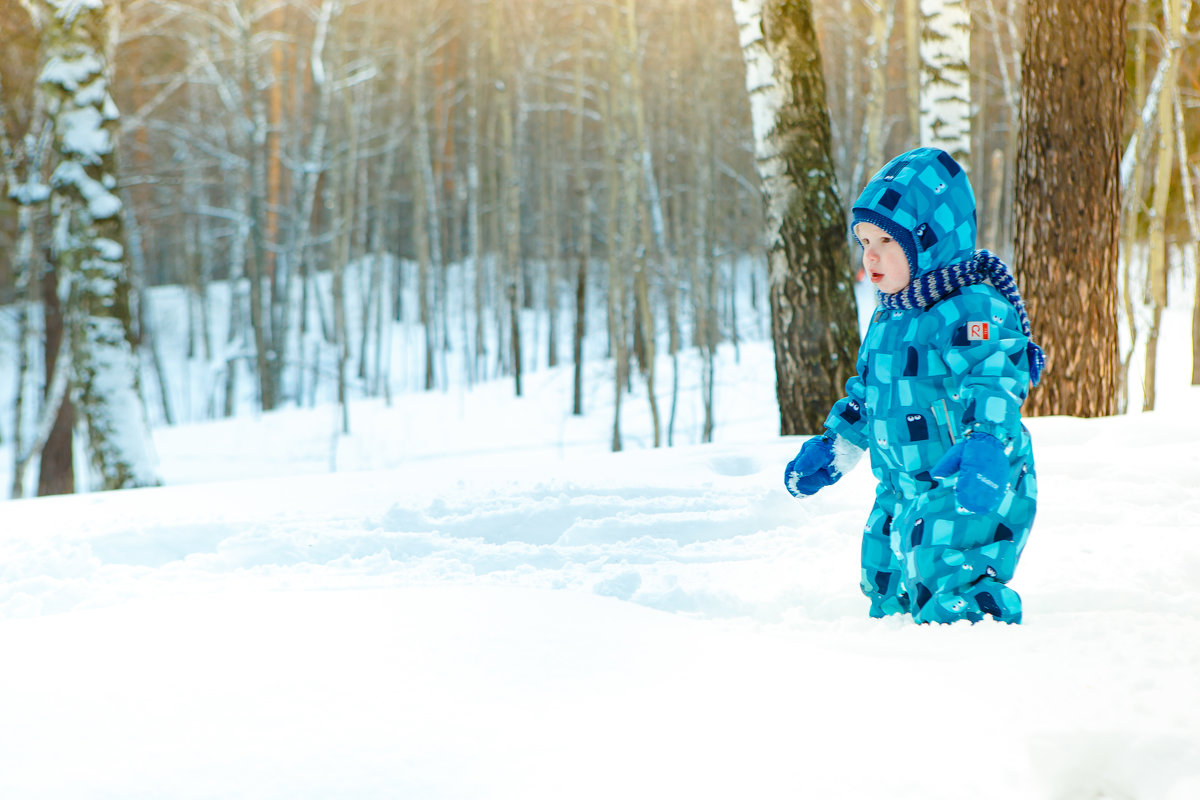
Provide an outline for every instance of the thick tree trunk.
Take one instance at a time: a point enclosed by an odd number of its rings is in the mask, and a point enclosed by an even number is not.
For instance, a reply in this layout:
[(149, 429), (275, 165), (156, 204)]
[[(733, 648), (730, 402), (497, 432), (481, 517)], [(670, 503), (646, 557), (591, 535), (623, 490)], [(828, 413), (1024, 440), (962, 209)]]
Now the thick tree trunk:
[(732, 0), (747, 64), (747, 86), (751, 96), (758, 167), (766, 197), (768, 256), (772, 323), (782, 434), (819, 433), (829, 408), (844, 395), (844, 383), (855, 371), (859, 334), (844, 215), (834, 175), (822, 64), (809, 0)]
[[(1117, 264), (1120, 208), (1119, 172), (1124, 101), (1125, 0), (1032, 0), (1027, 9), (1027, 30), (1022, 72), (1022, 129), (1018, 151), (1015, 225), (1015, 264), (1037, 340), (1045, 348), (1048, 364), (1041, 386), (1033, 390), (1025, 409), (1032, 414), (1062, 414), (1089, 417), (1113, 414), (1117, 409), (1119, 368), (1117, 314)], [(1108, 21), (1106, 25), (1094, 25), (1096, 18)]]
[(141, 397), (132, 342), (130, 287), (126, 267), (126, 248), (121, 200), (111, 190), (117, 186), (114, 147), (119, 115), (108, 89), (106, 56), (111, 32), (105, 5), (71, 7), (74, 13), (47, 13), (42, 34), (47, 62), (38, 82), (55, 129), (55, 148), (60, 160), (51, 179), (51, 208), (56, 221), (51, 250), (58, 277), (60, 298), (65, 298), (64, 327), (71, 358), (70, 398), (86, 429), (86, 446), (91, 467), (101, 490), (153, 485), (158, 482), (152, 454), (151, 437)]

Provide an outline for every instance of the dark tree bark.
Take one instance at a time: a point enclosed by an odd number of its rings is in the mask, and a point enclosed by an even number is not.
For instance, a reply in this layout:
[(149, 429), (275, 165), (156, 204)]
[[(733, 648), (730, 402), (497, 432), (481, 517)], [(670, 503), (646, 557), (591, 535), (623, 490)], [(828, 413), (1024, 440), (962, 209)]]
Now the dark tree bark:
[[(69, 397), (63, 397), (54, 424), (42, 450), (39, 467), (38, 496), (73, 494), (75, 490), (73, 451), (74, 408)], [(57, 291), (58, 281), (55, 271), (47, 270), (42, 281), (42, 292), (45, 332), (45, 382), (49, 388), (56, 367), (59, 350), (64, 334), (64, 318)]]
[(1091, 417), (1115, 414), (1118, 408), (1120, 362), (1118, 348), (1117, 281), (1120, 204), (1119, 171), (1125, 91), (1125, 0), (1031, 0), (1027, 8), (1027, 28), (1022, 70), (1021, 130), (1016, 165), (1015, 264), (1035, 335), (1047, 354), (1046, 374), (1025, 405), (1027, 413)]

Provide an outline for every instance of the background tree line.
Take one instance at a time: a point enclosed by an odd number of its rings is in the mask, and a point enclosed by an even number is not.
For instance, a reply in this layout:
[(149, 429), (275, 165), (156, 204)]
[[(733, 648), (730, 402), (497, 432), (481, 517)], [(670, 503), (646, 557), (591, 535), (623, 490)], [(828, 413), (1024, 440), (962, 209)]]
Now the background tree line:
[[(117, 184), (124, 208), (133, 286), (181, 284), (192, 294), (188, 326), (195, 359), (210, 366), (214, 415), (232, 414), (248, 386), (264, 411), (302, 401), (322, 353), (334, 353), (337, 395), (384, 396), (396, 381), (431, 389), (447, 385), (445, 349), (458, 342), (468, 382), (507, 375), (519, 395), (529, 363), (576, 364), (575, 410), (580, 412), (584, 332), (603, 327), (614, 366), (613, 447), (621, 447), (620, 399), (636, 379), (646, 387), (658, 440), (669, 441), (669, 415), (655, 356), (695, 346), (703, 354), (709, 413), (715, 347), (737, 336), (735, 292), (748, 285), (753, 305), (766, 301), (766, 278), (757, 267), (737, 276), (741, 254), (761, 258), (763, 214), (738, 30), (725, 0), (125, 0), (107, 4), (106, 32), (112, 94), (120, 111)], [(1200, 183), (1200, 61), (1187, 7), (1133, 2), (1127, 41), (1130, 93), (1124, 138), (1135, 144), (1125, 188), (1127, 319), (1161, 294), (1149, 254), (1196, 239), (1195, 186)], [(843, 204), (884, 160), (918, 140), (922, 15), (918, 0), (817, 0), (812, 9), (825, 69), (834, 168)], [(45, 404), (52, 370), (51, 315), (53, 208), (28, 188), (46, 182), (57, 161), (47, 138), (53, 120), (37, 92), (48, 41), (30, 8), (62, 9), (54, 0), (0, 0), (6, 203), (0, 203), (0, 294), (31, 309), (30, 329), (41, 334), (42, 353), (22, 352), (30, 405)], [(1008, 256), (1013, 236), (1024, 4), (1019, 0), (970, 0), (971, 149), (966, 158), (980, 202), (982, 243)], [(393, 376), (385, 353), (389, 326), (401, 321), (422, 325), (424, 354), (413, 375)], [(154, 331), (135, 303), (130, 311), (130, 339), (153, 361)], [(525, 351), (531, 319), (547, 329), (547, 353)], [(1174, 172), (1173, 182), (1145, 177), (1156, 163)], [(232, 294), (226, 305), (208, 302), (219, 284)]]

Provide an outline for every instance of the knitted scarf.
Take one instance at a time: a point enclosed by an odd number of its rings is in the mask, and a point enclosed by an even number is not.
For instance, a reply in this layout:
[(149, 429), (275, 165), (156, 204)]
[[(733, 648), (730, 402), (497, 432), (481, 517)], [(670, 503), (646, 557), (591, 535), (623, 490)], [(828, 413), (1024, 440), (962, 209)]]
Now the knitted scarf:
[(905, 289), (893, 294), (878, 293), (881, 307), (893, 309), (928, 308), (953, 292), (964, 287), (989, 282), (1013, 306), (1019, 315), (1023, 332), (1029, 340), (1027, 347), (1031, 382), (1037, 386), (1045, 365), (1045, 357), (1041, 348), (1032, 341), (1031, 324), (1017, 285), (1008, 268), (1001, 259), (986, 250), (977, 250), (969, 260), (932, 270), (913, 280)]

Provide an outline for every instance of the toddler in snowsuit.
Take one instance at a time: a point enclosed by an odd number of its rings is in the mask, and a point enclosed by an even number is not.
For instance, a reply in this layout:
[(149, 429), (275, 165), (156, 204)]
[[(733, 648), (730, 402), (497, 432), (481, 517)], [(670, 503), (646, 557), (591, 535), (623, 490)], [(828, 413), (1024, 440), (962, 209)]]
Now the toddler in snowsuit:
[(839, 479), (867, 449), (879, 484), (862, 540), (862, 591), (871, 599), (871, 616), (910, 612), (916, 622), (980, 621), (987, 614), (1009, 623), (1021, 622), (1021, 599), (1009, 585), (1035, 516), (1037, 490), (1031, 441), (1019, 413), (1030, 384), (1038, 381), (1045, 357), (1030, 339), (1029, 321), (1015, 283), (1004, 263), (984, 250), (975, 251), (976, 223), (974, 195), (965, 172), (947, 152), (922, 147), (895, 158), (870, 180), (853, 207), (852, 231), (863, 248), (863, 267), (877, 288), (878, 303), (858, 356), (857, 374), (846, 383), (847, 396), (835, 404), (826, 420), (824, 434), (808, 440), (784, 472), (787, 489), (802, 498)]

